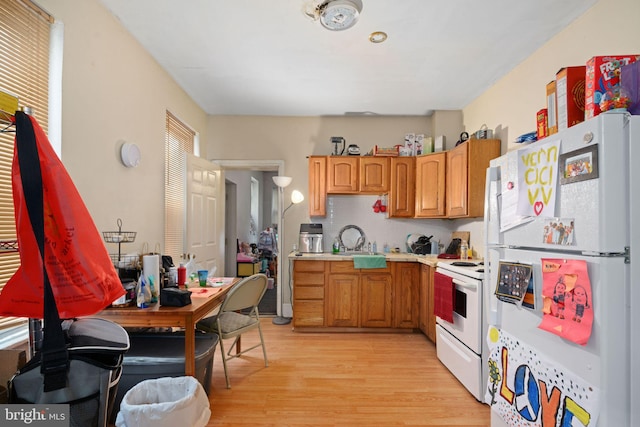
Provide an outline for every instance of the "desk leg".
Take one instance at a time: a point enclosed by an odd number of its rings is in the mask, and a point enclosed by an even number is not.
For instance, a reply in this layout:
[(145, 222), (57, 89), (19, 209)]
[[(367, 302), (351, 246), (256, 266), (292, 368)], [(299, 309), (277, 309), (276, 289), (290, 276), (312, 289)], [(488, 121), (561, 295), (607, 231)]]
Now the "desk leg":
[(189, 323), (185, 329), (185, 376), (195, 376), (196, 372), (195, 367), (195, 325), (191, 324), (190, 326)]

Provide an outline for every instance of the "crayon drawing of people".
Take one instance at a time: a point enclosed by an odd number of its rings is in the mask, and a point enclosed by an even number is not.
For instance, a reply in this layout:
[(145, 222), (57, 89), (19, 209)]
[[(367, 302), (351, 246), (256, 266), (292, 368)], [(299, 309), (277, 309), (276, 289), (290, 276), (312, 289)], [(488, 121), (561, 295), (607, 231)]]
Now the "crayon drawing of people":
[(580, 323), (585, 313), (585, 309), (590, 308), (588, 300), (588, 295), (586, 290), (582, 285), (577, 285), (572, 292), (572, 300), (575, 309), (574, 314), (572, 320)]
[(553, 301), (553, 314), (561, 319), (564, 319), (565, 301), (565, 297), (566, 287), (563, 276), (559, 276), (558, 280), (554, 287), (554, 291), (552, 299)]

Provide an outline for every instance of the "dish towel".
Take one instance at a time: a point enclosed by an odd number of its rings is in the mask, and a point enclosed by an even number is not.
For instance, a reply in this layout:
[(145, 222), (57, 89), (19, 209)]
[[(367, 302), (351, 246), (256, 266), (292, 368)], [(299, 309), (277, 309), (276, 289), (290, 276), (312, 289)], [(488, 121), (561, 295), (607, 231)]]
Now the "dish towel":
[(453, 314), (455, 303), (455, 286), (452, 278), (437, 272), (434, 272), (434, 314), (447, 322), (454, 323)]
[(353, 255), (354, 268), (359, 269), (369, 269), (386, 268), (386, 257), (383, 255)]

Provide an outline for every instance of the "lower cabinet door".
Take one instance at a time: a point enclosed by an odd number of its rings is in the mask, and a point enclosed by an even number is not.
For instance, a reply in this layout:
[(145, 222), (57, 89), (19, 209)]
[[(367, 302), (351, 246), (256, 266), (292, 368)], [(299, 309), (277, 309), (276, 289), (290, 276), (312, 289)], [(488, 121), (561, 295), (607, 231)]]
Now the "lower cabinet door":
[(340, 327), (358, 327), (359, 299), (359, 276), (356, 274), (332, 274), (329, 279), (326, 290), (326, 320), (327, 326)]
[(361, 327), (392, 327), (392, 280), (390, 274), (363, 274), (361, 277), (361, 302), (360, 313)]

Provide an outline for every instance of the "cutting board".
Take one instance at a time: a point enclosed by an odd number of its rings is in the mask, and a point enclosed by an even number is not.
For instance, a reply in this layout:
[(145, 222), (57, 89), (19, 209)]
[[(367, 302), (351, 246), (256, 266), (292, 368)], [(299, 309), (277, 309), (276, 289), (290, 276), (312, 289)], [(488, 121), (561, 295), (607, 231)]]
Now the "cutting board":
[(456, 232), (452, 232), (452, 240), (456, 238), (458, 238), (462, 240), (466, 240), (468, 245), (471, 245), (470, 238), (470, 232), (466, 231), (454, 231)]

